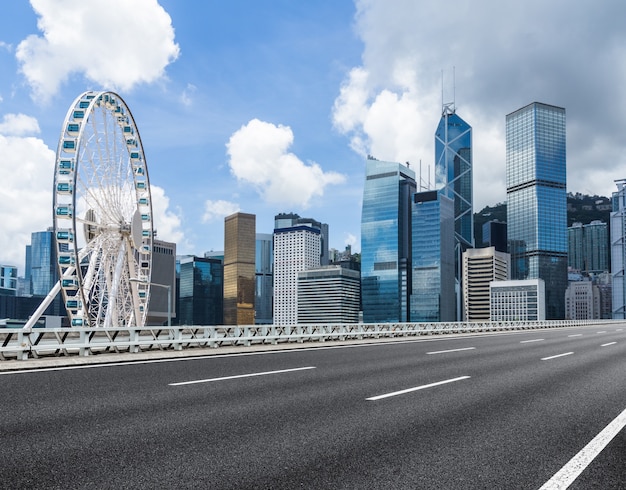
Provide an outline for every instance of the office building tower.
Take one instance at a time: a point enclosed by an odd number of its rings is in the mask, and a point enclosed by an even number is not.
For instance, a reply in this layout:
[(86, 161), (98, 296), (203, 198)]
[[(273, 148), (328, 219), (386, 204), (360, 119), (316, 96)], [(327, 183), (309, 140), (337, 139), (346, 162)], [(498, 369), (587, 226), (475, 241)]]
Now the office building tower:
[(566, 292), (565, 300), (566, 312), (566, 319), (576, 320), (601, 319), (601, 298), (599, 288), (588, 280), (570, 282)]
[(364, 323), (405, 322), (409, 320), (409, 305), (411, 289), (411, 199), (416, 189), (415, 173), (405, 165), (377, 160), (368, 156), (362, 207), (361, 238), (361, 283), (363, 318)]
[(595, 220), (590, 223), (585, 225), (581, 223), (574, 223), (568, 229), (568, 266), (572, 269), (577, 270), (586, 275), (596, 275), (608, 271), (609, 267), (608, 260), (608, 228), (606, 223), (598, 220)]
[(256, 233), (255, 260), (255, 324), (273, 324), (273, 234)]
[(238, 212), (225, 218), (224, 273), (224, 324), (229, 325), (254, 325), (255, 310), (254, 306), (255, 294), (255, 265), (256, 215)]
[(541, 279), (528, 279), (524, 280), (494, 281), (490, 283), (491, 309), (491, 321), (520, 321), (518, 322), (546, 320), (545, 303), (545, 282)]
[(294, 213), (280, 213), (275, 216), (275, 229), (280, 229), (298, 226), (308, 226), (319, 230), (320, 234), (320, 265), (328, 265), (330, 261), (329, 258), (329, 229), (328, 224), (320, 222), (311, 218), (303, 218)]
[(610, 319), (613, 317), (612, 312), (612, 277), (610, 271), (596, 275), (594, 278), (594, 283), (598, 287), (600, 294), (600, 319)]
[(152, 263), (150, 293), (150, 299), (148, 307), (148, 315), (146, 321), (146, 325), (164, 325), (176, 317), (176, 244), (172, 242), (168, 242), (154, 238), (152, 246)]
[(439, 191), (427, 191), (414, 194), (412, 208), (412, 254), (410, 308), (410, 322), (440, 322), (454, 321), (456, 317), (455, 284), (454, 202)]
[(625, 272), (626, 262), (626, 179), (615, 181), (619, 191), (613, 193), (612, 198), (612, 211), (610, 215), (611, 259), (612, 295), (612, 319), (626, 319), (626, 276)]
[(183, 325), (223, 325), (223, 261), (216, 258), (204, 258), (192, 256), (186, 256), (178, 259), (179, 281), (179, 289), (178, 324)]
[(576, 222), (570, 227), (568, 227), (568, 267), (575, 271), (582, 272), (584, 268), (583, 239), (583, 227), (582, 223)]
[(0, 295), (17, 296), (18, 281), (17, 274), (18, 270), (16, 266), (4, 265), (0, 265)]
[(507, 233), (507, 224), (498, 220), (492, 220), (483, 224), (482, 231), (482, 247), (495, 247), (495, 251), (507, 253), (508, 252)]
[(454, 103), (443, 104), (441, 119), (435, 134), (435, 187), (444, 195), (454, 201), (455, 236), (457, 243), (461, 248), (461, 252), (474, 244), (473, 218), (472, 179), (472, 128), (461, 118), (457, 115)]
[(330, 265), (298, 272), (298, 280), (297, 284), (298, 294), (297, 323), (303, 324), (320, 323), (357, 323), (359, 318), (360, 296), (360, 276), (359, 272), (336, 265)]
[[(26, 247), (26, 266), (27, 264), (26, 276), (30, 277), (30, 295), (41, 297), (46, 297), (59, 280), (56, 248), (54, 238), (54, 233), (52, 228), (48, 228), (47, 231), (35, 232), (31, 233), (31, 244)], [(58, 294), (54, 299), (51, 304), (46, 310), (46, 315), (50, 315), (61, 316), (66, 314), (65, 308), (63, 302), (62, 295)], [(67, 244), (61, 244), (60, 251), (67, 251)]]
[(489, 321), (491, 316), (490, 309), (490, 283), (494, 281), (505, 281), (509, 279), (508, 274), (510, 258), (508, 253), (497, 251), (495, 247), (477, 249), (468, 249), (463, 254), (463, 292), (465, 321)]
[(529, 279), (541, 279), (545, 280), (547, 319), (563, 319), (565, 315), (564, 297), (567, 286), (567, 221), (565, 109), (545, 104), (534, 102), (506, 116), (506, 171), (507, 193), (507, 220), (509, 247), (511, 255), (511, 277), (518, 280)]
[[(273, 311), (274, 325), (292, 325), (297, 323), (297, 309), (298, 305), (297, 290), (297, 282), (298, 272), (320, 266), (321, 232), (320, 228), (306, 223), (302, 224), (298, 223), (287, 227), (275, 228), (274, 233), (274, 300)], [(277, 215), (275, 223), (278, 227), (289, 223), (280, 220)]]

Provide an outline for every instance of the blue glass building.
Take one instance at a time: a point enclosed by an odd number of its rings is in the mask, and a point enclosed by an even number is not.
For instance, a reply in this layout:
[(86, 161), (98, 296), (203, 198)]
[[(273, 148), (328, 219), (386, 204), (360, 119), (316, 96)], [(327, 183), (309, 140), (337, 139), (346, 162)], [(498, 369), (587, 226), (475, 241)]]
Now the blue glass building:
[(361, 231), (361, 276), (363, 319), (365, 323), (398, 322), (405, 322), (409, 320), (409, 300), (411, 292), (410, 272), (411, 268), (411, 199), (416, 190), (415, 173), (403, 164), (380, 161), (369, 156), (366, 165), (366, 178), (363, 197)]
[(255, 263), (255, 275), (256, 279), (255, 288), (255, 324), (273, 324), (273, 234), (268, 234), (256, 233)]
[(541, 279), (545, 280), (546, 302), (546, 319), (563, 319), (565, 315), (564, 297), (567, 286), (567, 254), (568, 250), (567, 225), (565, 108), (535, 102), (506, 115), (506, 169), (508, 238), (511, 256), (511, 277), (518, 280), (531, 279)]
[(474, 240), (473, 221), (472, 166), (472, 127), (457, 115), (453, 104), (444, 104), (442, 112), (442, 116), (435, 134), (435, 188), (454, 201), (454, 208), (455, 239), (464, 251), (467, 247), (473, 247)]
[(455, 284), (455, 243), (454, 238), (455, 226), (454, 201), (438, 191), (427, 191), (414, 194), (412, 209), (412, 293), (410, 297), (410, 322), (427, 322), (454, 321), (456, 317)]
[(223, 325), (223, 261), (217, 258), (202, 258), (193, 256), (181, 258), (178, 262), (179, 276), (179, 286), (178, 321), (180, 325)]

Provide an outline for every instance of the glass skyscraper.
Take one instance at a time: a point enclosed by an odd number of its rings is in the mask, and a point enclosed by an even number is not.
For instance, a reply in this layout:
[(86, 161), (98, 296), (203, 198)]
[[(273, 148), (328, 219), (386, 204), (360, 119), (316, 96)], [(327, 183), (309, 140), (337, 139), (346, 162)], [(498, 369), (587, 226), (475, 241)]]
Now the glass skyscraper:
[(215, 258), (189, 256), (179, 259), (179, 294), (178, 321), (180, 325), (223, 325), (223, 264), (222, 260)]
[(366, 165), (366, 178), (363, 197), (361, 231), (361, 275), (363, 318), (364, 323), (403, 322), (409, 321), (409, 302), (411, 291), (410, 275), (411, 271), (411, 199), (416, 190), (415, 173), (403, 164), (380, 161), (369, 156)]
[(256, 233), (255, 258), (255, 324), (273, 324), (273, 234), (268, 234)]
[(442, 116), (435, 134), (435, 187), (447, 197), (454, 201), (455, 236), (457, 243), (461, 244), (463, 250), (473, 246), (474, 241), (473, 218), (472, 173), (472, 127), (457, 115), (453, 104), (444, 104), (442, 112)]
[(456, 316), (454, 271), (455, 265), (454, 214), (454, 201), (437, 191), (428, 191), (414, 194), (412, 209), (412, 293), (410, 297), (410, 322), (427, 322), (454, 321)]
[(563, 319), (565, 314), (564, 296), (567, 286), (567, 262), (568, 244), (567, 229), (565, 108), (535, 102), (506, 115), (506, 169), (508, 238), (511, 256), (511, 277), (518, 280), (531, 279), (541, 279), (545, 280), (546, 302), (546, 319)]

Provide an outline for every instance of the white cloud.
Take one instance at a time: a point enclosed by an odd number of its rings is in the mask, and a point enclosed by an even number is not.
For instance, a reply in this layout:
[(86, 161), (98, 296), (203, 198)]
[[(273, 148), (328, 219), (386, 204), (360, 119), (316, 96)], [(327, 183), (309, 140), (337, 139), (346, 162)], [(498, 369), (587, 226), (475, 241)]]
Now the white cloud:
[(352, 247), (353, 247), (357, 244), (357, 240), (356, 236), (350, 233), (345, 233), (345, 238), (344, 243), (347, 247), (348, 245)]
[[(585, 3), (573, 5), (562, 0), (549, 3), (533, 0), (515, 4), (491, 2), (480, 3), (456, 0), (443, 4), (435, 0), (356, 0), (356, 29), (364, 44), (362, 65), (350, 69), (333, 106), (333, 122), (336, 129), (349, 137), (351, 147), (361, 155), (370, 154), (385, 160), (423, 162), (424, 175), (434, 161), (434, 133), (440, 117), (442, 98), (441, 74), (444, 69), (444, 102), (456, 101), (457, 113), (473, 127), (474, 163), (474, 209), (505, 200), (505, 115), (533, 101), (539, 101), (565, 107), (567, 112), (568, 190), (607, 195), (615, 188), (612, 180), (626, 176), (626, 162), (615, 149), (622, 147), (626, 124), (621, 116), (626, 110), (626, 68), (614, 60), (626, 58), (626, 34), (620, 21), (626, 14), (626, 4), (619, 0), (608, 0), (601, 10)], [(452, 82), (452, 67), (456, 67), (456, 88)], [(566, 30), (553, 28), (559, 25), (568, 25)]]
[(0, 188), (0, 215), (2, 215), (2, 229), (0, 233), (0, 263), (17, 266), (22, 274), (24, 270), (25, 246), (30, 243), (31, 233), (45, 230), (52, 225), (52, 185), (54, 169), (55, 153), (40, 139), (32, 137), (25, 138), (0, 135), (0, 175), (2, 175), (2, 184)]
[(305, 163), (294, 154), (288, 151), (293, 142), (294, 136), (291, 127), (273, 124), (254, 119), (232, 134), (226, 148), (230, 157), (229, 164), (233, 175), (239, 180), (253, 185), (265, 201), (276, 204), (295, 205), (306, 208), (314, 197), (322, 196), (327, 185), (344, 183), (346, 177), (336, 172), (324, 172), (318, 163), (313, 162)]
[(197, 91), (197, 87), (194, 85), (189, 83), (186, 88), (182, 93), (180, 99), (183, 105), (187, 107), (189, 107), (192, 105), (193, 101), (192, 97), (195, 93)]
[(0, 41), (0, 48), (3, 49), (4, 49), (9, 52), (12, 50), (12, 45), (2, 41)]
[(158, 186), (151, 185), (152, 208), (154, 220), (153, 223), (154, 228), (157, 232), (157, 238), (165, 241), (183, 244), (184, 238), (184, 234), (181, 228), (182, 221), (180, 215), (170, 208), (170, 199), (166, 195), (164, 189)]
[(38, 122), (35, 118), (22, 114), (5, 114), (2, 121), (0, 124), (0, 134), (7, 136), (21, 136), (39, 134), (40, 130)]
[(67, 0), (60, 2), (53, 0), (31, 0), (31, 4), (39, 17), (37, 25), (43, 36), (30, 35), (17, 46), (16, 55), (23, 73), (32, 89), (33, 97), (46, 99), (55, 94), (60, 86), (71, 74), (80, 73), (88, 79), (106, 88), (127, 90), (140, 83), (149, 83), (163, 77), (166, 66), (178, 57), (179, 47), (174, 41), (174, 30), (171, 24), (171, 18), (156, 0), (89, 0)]
[(208, 199), (205, 203), (205, 211), (202, 218), (203, 223), (212, 222), (212, 221), (222, 219), (241, 210), (237, 203), (221, 200), (213, 201)]

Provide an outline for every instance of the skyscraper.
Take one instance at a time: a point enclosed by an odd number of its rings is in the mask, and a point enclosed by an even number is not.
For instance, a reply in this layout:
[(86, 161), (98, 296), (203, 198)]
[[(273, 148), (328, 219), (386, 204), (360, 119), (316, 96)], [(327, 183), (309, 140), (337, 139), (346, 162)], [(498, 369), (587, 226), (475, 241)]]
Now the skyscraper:
[(499, 251), (494, 247), (487, 248), (469, 249), (463, 253), (463, 290), (465, 321), (490, 321), (490, 282), (495, 281), (507, 281), (508, 277), (510, 257), (508, 253)]
[(178, 261), (179, 275), (179, 297), (178, 320), (180, 325), (223, 325), (223, 263), (221, 259), (216, 258), (188, 256), (182, 258)]
[(255, 277), (256, 281), (255, 286), (255, 324), (273, 324), (273, 238), (272, 234), (260, 233), (256, 233), (255, 260)]
[(456, 317), (454, 268), (455, 261), (454, 220), (454, 202), (440, 191), (426, 191), (413, 194), (411, 231), (412, 235), (411, 246), (412, 252), (410, 310), (409, 318), (411, 322), (436, 322), (454, 321)]
[(403, 164), (380, 161), (369, 156), (366, 165), (366, 173), (362, 209), (361, 236), (361, 276), (363, 319), (365, 323), (396, 322), (406, 322), (409, 318), (409, 305), (411, 290), (411, 199), (416, 189), (415, 173)]
[(320, 266), (321, 250), (321, 227), (308, 222), (304, 223), (298, 223), (285, 227), (291, 222), (285, 220), (284, 215), (278, 215), (275, 220), (274, 241), (274, 300), (273, 311), (274, 325), (293, 325), (297, 323), (297, 309), (298, 305), (297, 286), (298, 272)]
[(506, 115), (506, 164), (508, 237), (511, 255), (511, 278), (519, 280), (539, 278), (545, 280), (546, 304), (546, 319), (563, 319), (565, 315), (564, 297), (567, 286), (567, 246), (566, 154), (565, 108), (535, 102)]
[(253, 325), (255, 314), (254, 304), (255, 294), (255, 263), (256, 215), (238, 212), (225, 218), (224, 272), (224, 324), (229, 325)]
[(472, 127), (457, 115), (454, 103), (443, 104), (441, 119), (435, 134), (435, 187), (454, 202), (455, 237), (458, 244), (462, 247), (462, 251), (469, 247), (473, 247), (474, 242), (473, 219), (472, 168)]
[(610, 215), (611, 257), (612, 299), (612, 319), (626, 319), (626, 276), (625, 272), (626, 262), (626, 179), (615, 181), (619, 191), (613, 193), (612, 197), (613, 209)]
[(599, 274), (608, 271), (609, 267), (608, 260), (608, 233), (607, 224), (599, 220), (595, 220), (588, 224), (574, 223), (568, 229), (568, 266), (587, 274)]

